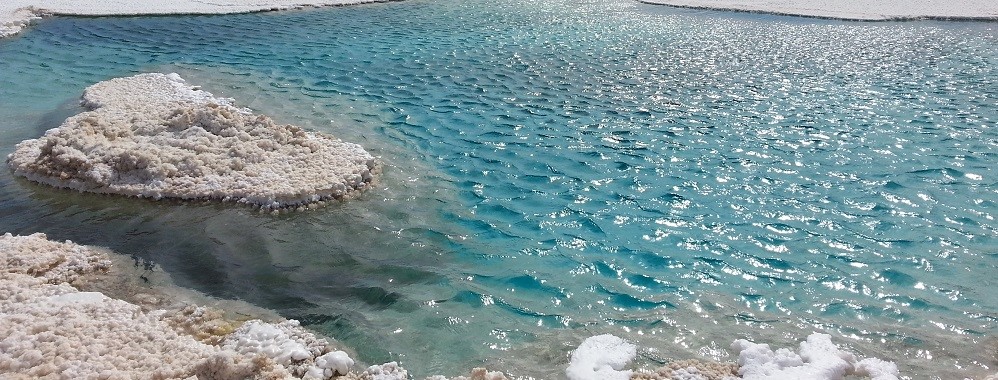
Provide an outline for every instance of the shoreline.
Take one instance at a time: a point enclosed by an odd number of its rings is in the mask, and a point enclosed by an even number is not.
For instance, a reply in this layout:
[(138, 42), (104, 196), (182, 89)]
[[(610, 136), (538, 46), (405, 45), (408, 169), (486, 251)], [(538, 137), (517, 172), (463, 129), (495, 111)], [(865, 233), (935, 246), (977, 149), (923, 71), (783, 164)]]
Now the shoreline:
[(815, 3), (807, 0), (636, 0), (641, 3), (687, 9), (750, 13), (844, 21), (871, 22), (940, 21), (973, 22), (998, 21), (998, 3), (979, 0), (959, 0), (956, 4), (931, 0), (922, 0), (912, 7), (897, 3), (872, 3), (870, 8), (845, 1), (828, 0)]
[[(156, 378), (215, 379), (273, 378), (295, 379), (406, 380), (412, 378), (397, 361), (367, 366), (353, 360), (354, 352), (331, 337), (319, 335), (301, 326), (300, 322), (240, 301), (216, 299), (173, 284), (169, 274), (149, 263), (137, 262), (130, 266), (127, 257), (105, 248), (54, 241), (42, 233), (18, 236), (7, 233), (0, 235), (0, 293), (0, 348), (0, 374), (47, 377), (57, 374), (85, 377), (134, 378), (148, 375)], [(767, 344), (738, 339), (730, 345), (738, 363), (705, 360), (701, 358), (673, 360), (656, 369), (631, 367), (639, 346), (610, 334), (590, 336), (568, 354), (572, 357), (564, 373), (569, 380), (665, 380), (670, 379), (721, 380), (774, 378), (793, 376), (818, 380), (838, 380), (850, 375), (880, 380), (898, 380), (899, 372), (896, 364), (873, 357), (861, 357), (839, 348), (828, 334), (812, 333), (797, 349), (780, 349), (774, 352)], [(522, 378), (478, 367), (470, 370), (467, 376), (430, 375), (426, 380), (505, 380)]]
[(187, 0), (173, 2), (165, 1), (134, 3), (122, 0), (101, 0), (81, 1), (59, 0), (10, 0), (0, 3), (0, 39), (15, 36), (31, 25), (36, 20), (51, 16), (90, 17), (141, 16), (192, 16), (259, 13), (298, 9), (394, 2), (403, 0), (319, 0), (315, 1), (295, 0), (268, 0), (262, 4), (251, 0), (225, 0), (221, 2), (205, 3)]
[[(634, 0), (640, 3), (690, 9), (769, 14), (774, 15), (849, 21), (876, 22), (933, 20), (938, 21), (998, 21), (998, 3), (981, 0), (958, 0), (954, 3), (935, 0), (920, 0), (915, 4), (886, 3), (879, 2), (859, 5), (843, 0), (827, 0), (816, 3), (805, 0)], [(297, 9), (393, 2), (402, 0), (320, 0), (312, 2), (300, 0), (270, 0), (265, 3), (255, 3), (250, 0), (227, 0), (221, 3), (201, 3), (190, 0), (174, 2), (133, 3), (122, 0), (100, 0), (80, 1), (58, 0), (10, 0), (0, 4), (0, 38), (12, 37), (20, 33), (35, 20), (50, 16), (104, 17), (123, 16), (177, 16), (239, 14), (279, 11)]]

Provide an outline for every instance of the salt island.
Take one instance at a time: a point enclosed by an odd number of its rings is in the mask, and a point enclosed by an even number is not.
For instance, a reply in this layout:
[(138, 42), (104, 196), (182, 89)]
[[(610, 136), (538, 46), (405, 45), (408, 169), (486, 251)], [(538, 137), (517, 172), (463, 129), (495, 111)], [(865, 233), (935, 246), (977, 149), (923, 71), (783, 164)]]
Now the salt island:
[(328, 201), (347, 197), (366, 188), (379, 170), (375, 158), (358, 145), (294, 126), (277, 124), (272, 119), (232, 105), (230, 99), (221, 99), (188, 84), (176, 74), (142, 74), (131, 77), (114, 79), (93, 85), (84, 92), (82, 103), (89, 111), (69, 118), (59, 127), (46, 132), (44, 136), (20, 143), (6, 161), (15, 174), (43, 184), (83, 191), (150, 198), (208, 199), (248, 204), (267, 210), (314, 207)]

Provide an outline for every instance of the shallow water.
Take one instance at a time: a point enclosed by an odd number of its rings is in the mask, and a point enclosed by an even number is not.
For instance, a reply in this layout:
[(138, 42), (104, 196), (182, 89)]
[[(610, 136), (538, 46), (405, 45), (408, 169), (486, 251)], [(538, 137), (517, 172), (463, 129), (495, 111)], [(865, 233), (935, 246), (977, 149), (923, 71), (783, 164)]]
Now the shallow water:
[(640, 343), (642, 364), (699, 356), (726, 360), (729, 341), (742, 336), (788, 347), (814, 331), (827, 332), (856, 352), (898, 362), (903, 374), (915, 378), (979, 377), (996, 371), (998, 171), (998, 24), (965, 22), (857, 23), (673, 9), (622, 1), (419, 1), (234, 16), (49, 19), (0, 45), (0, 153), (8, 154), (19, 140), (36, 137), (78, 110), (75, 102), (85, 86), (113, 77), (153, 71), (178, 72), (190, 82), (282, 121), (328, 132), (364, 145), (386, 164), (384, 179), (360, 199), (311, 212), (271, 216), (233, 205), (124, 199), (45, 188), (0, 172), (0, 230), (16, 233), (46, 232), (53, 238), (104, 246), (159, 263), (178, 283), (223, 298), (240, 299), (273, 309), (343, 341), (369, 363), (398, 360), (417, 376), (460, 373), (479, 364), (521, 375), (558, 379), (570, 349), (585, 337), (607, 331)]

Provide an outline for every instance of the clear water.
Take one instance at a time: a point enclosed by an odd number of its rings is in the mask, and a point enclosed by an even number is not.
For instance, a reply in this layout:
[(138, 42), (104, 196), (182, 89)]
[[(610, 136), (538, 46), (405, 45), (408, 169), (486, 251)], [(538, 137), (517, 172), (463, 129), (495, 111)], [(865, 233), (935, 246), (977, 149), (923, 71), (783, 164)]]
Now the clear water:
[(399, 3), (234, 16), (48, 19), (17, 38), (0, 41), (0, 153), (8, 154), (21, 139), (36, 137), (78, 110), (76, 100), (85, 86), (113, 77), (153, 71), (177, 72), (193, 83), (283, 121), (334, 134), (366, 146), (387, 164), (381, 184), (360, 199), (314, 212), (272, 216), (231, 205), (125, 199), (50, 189), (0, 173), (0, 230), (16, 233), (47, 232), (51, 237), (105, 246), (160, 263), (180, 285), (269, 307), (340, 339), (368, 363), (399, 360), (417, 376), (460, 373), (477, 364), (526, 376), (559, 378), (569, 350), (585, 337), (609, 331), (641, 345), (641, 366), (675, 358), (705, 357), (727, 360), (730, 340), (745, 337), (787, 347), (813, 331), (829, 332), (853, 351), (898, 362), (904, 374), (913, 378), (979, 377), (995, 372), (998, 328), (998, 165), (998, 24), (965, 22), (855, 23), (653, 7), (629, 1), (413, 0)]

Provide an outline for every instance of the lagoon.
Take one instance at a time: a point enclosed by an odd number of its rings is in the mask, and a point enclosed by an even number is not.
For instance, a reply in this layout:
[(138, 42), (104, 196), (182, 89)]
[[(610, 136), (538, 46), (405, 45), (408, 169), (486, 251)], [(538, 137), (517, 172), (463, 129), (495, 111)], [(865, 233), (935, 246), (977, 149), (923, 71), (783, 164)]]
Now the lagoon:
[(7, 155), (20, 140), (37, 137), (77, 111), (80, 91), (94, 82), (144, 72), (176, 72), (194, 84), (284, 122), (332, 134), (364, 146), (386, 164), (381, 182), (361, 198), (315, 211), (274, 216), (230, 205), (117, 198), (48, 188), (0, 172), (0, 227), (16, 235), (43, 231), (51, 238), (102, 246), (158, 264), (181, 286), (270, 308), (344, 342), (370, 363), (398, 360), (415, 375), (456, 374), (481, 364), (517, 375), (559, 379), (569, 351), (587, 336), (610, 332), (638, 343), (645, 363), (693, 357), (727, 360), (728, 343), (739, 337), (788, 347), (814, 331), (830, 333), (856, 352), (897, 362), (903, 374), (917, 378), (981, 377), (993, 372), (998, 297), (995, 293), (998, 136), (998, 33), (993, 22), (860, 23), (666, 8), (623, 1), (416, 1), (245, 15), (177, 17), (52, 18), (0, 44), (0, 153)]

